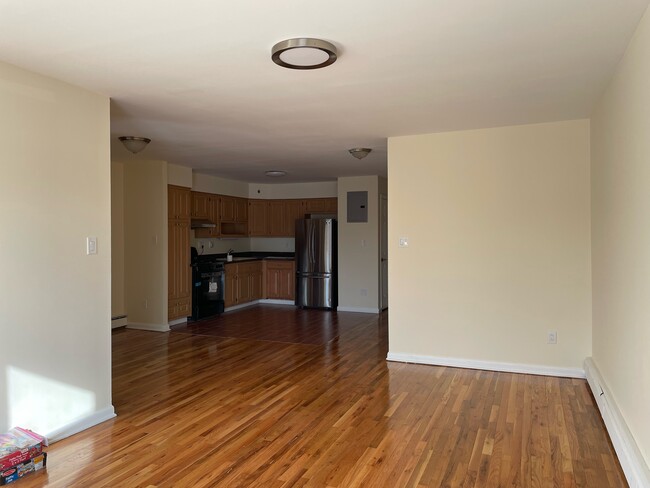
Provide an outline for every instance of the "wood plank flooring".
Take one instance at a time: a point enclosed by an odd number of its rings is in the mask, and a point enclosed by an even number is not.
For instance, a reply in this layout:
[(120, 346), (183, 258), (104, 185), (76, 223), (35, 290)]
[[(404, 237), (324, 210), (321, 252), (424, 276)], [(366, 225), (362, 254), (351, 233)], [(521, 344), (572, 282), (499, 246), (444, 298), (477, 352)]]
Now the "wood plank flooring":
[[(279, 342), (174, 332), (166, 334), (118, 329), (113, 334), (113, 397), (119, 417), (50, 446), (47, 471), (31, 475), (17, 483), (16, 488), (48, 486), (59, 487), (336, 487), (627, 487), (587, 385), (583, 380), (543, 377), (386, 362), (387, 342), (387, 316), (309, 311), (304, 319), (339, 329), (330, 341), (322, 344)], [(264, 306), (263, 314), (289, 317), (291, 307)]]

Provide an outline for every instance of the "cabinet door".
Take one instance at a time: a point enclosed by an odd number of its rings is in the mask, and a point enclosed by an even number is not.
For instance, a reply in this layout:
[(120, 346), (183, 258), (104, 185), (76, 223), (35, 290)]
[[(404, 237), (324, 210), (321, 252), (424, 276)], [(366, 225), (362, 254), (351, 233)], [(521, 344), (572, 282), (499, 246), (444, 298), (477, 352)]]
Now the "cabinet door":
[(234, 198), (234, 209), (235, 213), (234, 220), (237, 222), (247, 222), (248, 218), (248, 199), (244, 198)]
[(305, 209), (305, 213), (326, 213), (328, 214), (337, 212), (337, 198), (317, 198), (315, 199), (308, 199), (304, 200)]
[[(176, 251), (177, 257), (177, 290), (179, 298), (187, 299), (191, 297), (191, 271), (190, 262), (191, 258), (190, 253), (190, 226), (188, 221), (183, 222), (177, 222), (176, 231), (178, 234), (177, 242), (179, 247)], [(182, 308), (180, 311), (183, 312)]]
[(294, 299), (295, 293), (295, 266), (293, 261), (278, 261), (270, 262), (267, 262), (266, 278), (267, 298), (274, 299)]
[(263, 282), (264, 276), (264, 269), (262, 260), (255, 263), (255, 266), (251, 273), (251, 296), (253, 300), (256, 300), (264, 298), (264, 286)]
[(219, 201), (220, 199), (220, 220), (223, 222), (235, 222), (235, 201), (234, 197), (224, 196), (220, 196)]
[(282, 236), (295, 237), (295, 224), (296, 220), (304, 218), (304, 208), (302, 200), (285, 200), (285, 216), (283, 224), (284, 227)]
[(269, 208), (268, 202), (265, 200), (249, 200), (248, 205), (248, 236), (264, 236), (268, 235), (267, 222), (267, 215)]
[(238, 294), (237, 299), (239, 304), (246, 303), (251, 301), (251, 273), (248, 271), (239, 271), (238, 276), (237, 282), (238, 290)]
[(212, 215), (211, 202), (211, 195), (207, 193), (192, 192), (192, 211), (191, 215), (193, 218), (204, 219), (211, 219)]
[(238, 278), (237, 265), (226, 265), (225, 270), (225, 284), (224, 307), (230, 307), (237, 304), (238, 300)]
[(173, 300), (179, 298), (178, 284), (179, 280), (178, 272), (179, 266), (177, 263), (179, 257), (180, 241), (180, 235), (177, 231), (177, 221), (173, 220), (169, 220), (168, 223), (168, 300)]
[(168, 185), (168, 219), (186, 220), (190, 219), (191, 213), (191, 191), (187, 188), (170, 185)]
[(284, 224), (286, 216), (286, 204), (284, 200), (272, 200), (268, 202), (268, 226), (267, 224), (268, 235), (276, 237), (281, 236), (285, 236), (286, 229)]

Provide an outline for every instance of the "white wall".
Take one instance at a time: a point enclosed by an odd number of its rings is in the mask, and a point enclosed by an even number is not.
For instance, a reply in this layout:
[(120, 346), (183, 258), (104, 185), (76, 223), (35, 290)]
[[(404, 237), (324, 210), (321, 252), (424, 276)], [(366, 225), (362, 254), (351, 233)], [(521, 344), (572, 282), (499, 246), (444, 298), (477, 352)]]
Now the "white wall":
[(203, 174), (194, 172), (193, 175), (192, 190), (194, 191), (219, 194), (248, 198), (249, 190), (249, 184), (243, 181), (231, 180), (210, 175)]
[(124, 163), (125, 254), (125, 291), (129, 327), (168, 331), (167, 307), (168, 287), (167, 170), (167, 163), (163, 161), (130, 160)]
[(613, 396), (607, 401), (617, 405), (641, 452), (647, 466), (650, 462), (650, 318), (650, 65), (650, 14), (646, 12), (610, 85), (593, 115), (591, 138), (592, 163), (593, 303), (593, 359)]
[[(338, 233), (339, 309), (352, 311), (379, 312), (378, 296), (379, 290), (379, 212), (378, 206), (379, 176), (361, 176), (359, 177), (344, 177), (338, 179)], [(368, 191), (368, 223), (347, 223), (347, 193), (351, 191)]]
[[(0, 63), (0, 206), (0, 332), (4, 345), (0, 360), (0, 433), (17, 424), (47, 435), (82, 419), (97, 422), (113, 416), (111, 401), (111, 224), (109, 99), (55, 80)], [(86, 236), (98, 237), (97, 255), (86, 256)]]
[(126, 307), (124, 267), (124, 163), (114, 162), (111, 165), (111, 239), (112, 244), (111, 249), (111, 313), (112, 317), (126, 315)]
[[(391, 353), (521, 364), (581, 370), (583, 361), (591, 352), (590, 194), (589, 181), (589, 121), (582, 120), (565, 122), (391, 138), (389, 142), (389, 347)], [(548, 330), (558, 331), (558, 345), (547, 345)], [(398, 248), (399, 237), (409, 238), (409, 248)]]
[(337, 197), (337, 181), (329, 182), (297, 183), (273, 184), (249, 184), (249, 198), (270, 199), (326, 198), (329, 197)]
[(183, 166), (176, 165), (168, 163), (167, 165), (168, 183), (170, 185), (174, 185), (188, 188), (192, 188), (193, 182), (193, 175), (192, 168)]

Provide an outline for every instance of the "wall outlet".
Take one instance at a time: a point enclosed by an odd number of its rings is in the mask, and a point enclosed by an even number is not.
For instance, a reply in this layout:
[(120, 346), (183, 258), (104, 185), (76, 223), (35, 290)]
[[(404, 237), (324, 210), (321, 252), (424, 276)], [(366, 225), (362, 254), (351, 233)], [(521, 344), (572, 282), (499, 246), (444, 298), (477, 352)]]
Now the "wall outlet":
[(557, 344), (557, 331), (548, 331), (547, 336), (547, 343), (550, 344)]

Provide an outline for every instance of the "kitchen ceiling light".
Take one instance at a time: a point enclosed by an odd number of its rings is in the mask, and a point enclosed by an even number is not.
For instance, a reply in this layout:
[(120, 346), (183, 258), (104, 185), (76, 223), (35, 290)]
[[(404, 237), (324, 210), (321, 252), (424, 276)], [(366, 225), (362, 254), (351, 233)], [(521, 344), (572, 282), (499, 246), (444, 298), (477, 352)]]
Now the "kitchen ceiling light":
[(311, 38), (294, 38), (279, 42), (272, 47), (272, 58), (273, 62), (280, 66), (287, 68), (301, 70), (306, 70), (322, 68), (333, 64), (337, 58), (337, 51), (335, 46), (327, 41)]
[(372, 150), (373, 149), (367, 148), (354, 148), (349, 150), (349, 153), (356, 158), (360, 160), (361, 159), (365, 158)]
[(269, 177), (281, 177), (286, 175), (286, 171), (278, 170), (270, 170), (265, 172), (265, 175)]
[(151, 139), (143, 137), (126, 136), (122, 136), (118, 138), (120, 140), (127, 150), (134, 154), (135, 154), (143, 150), (151, 141)]

